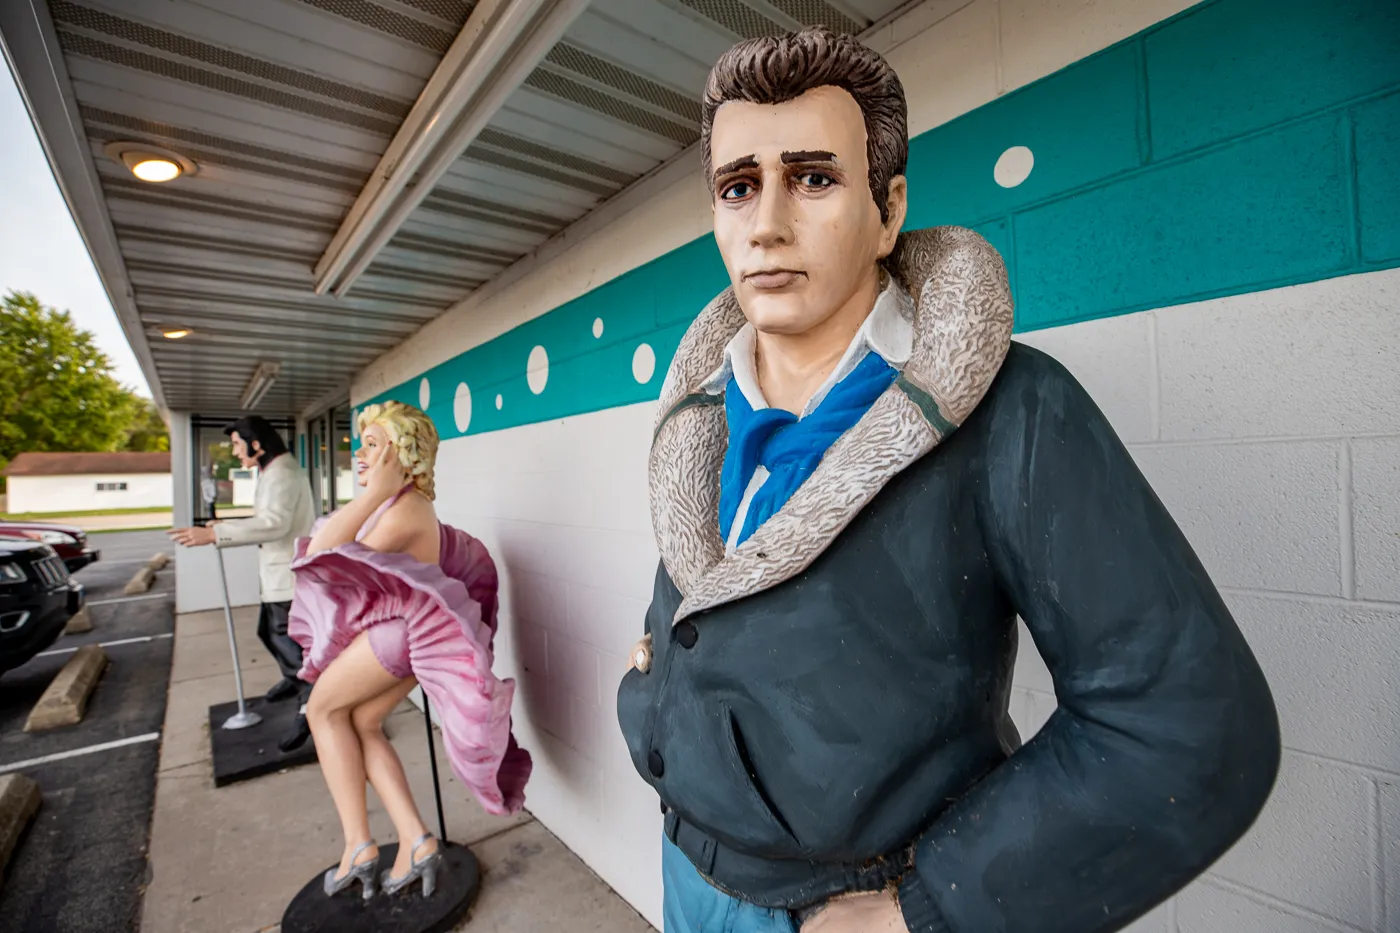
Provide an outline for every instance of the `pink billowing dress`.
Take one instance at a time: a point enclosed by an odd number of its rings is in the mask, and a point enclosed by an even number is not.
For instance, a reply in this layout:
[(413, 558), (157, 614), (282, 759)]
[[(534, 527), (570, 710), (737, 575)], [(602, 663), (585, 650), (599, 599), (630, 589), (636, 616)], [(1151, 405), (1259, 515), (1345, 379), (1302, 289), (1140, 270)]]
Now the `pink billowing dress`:
[[(426, 564), (405, 553), (382, 553), (358, 543), (387, 509), (412, 486), (408, 486), (378, 508), (352, 542), (306, 557), (310, 537), (298, 539), (292, 567), (296, 574), (295, 595), (289, 618), (289, 634), (304, 650), (301, 679), (311, 684), (361, 632), (367, 631), (370, 645), (382, 666), (395, 677), (415, 676), (437, 711), (453, 772), (476, 795), (486, 812), (499, 815), (517, 812), (524, 804), (524, 789), (532, 769), (531, 757), (512, 736), (510, 712), (516, 683), (498, 678), (492, 672), (498, 581), (495, 565), (482, 542), (441, 522), (441, 552), (439, 565)], [(317, 520), (313, 534), (327, 519)]]

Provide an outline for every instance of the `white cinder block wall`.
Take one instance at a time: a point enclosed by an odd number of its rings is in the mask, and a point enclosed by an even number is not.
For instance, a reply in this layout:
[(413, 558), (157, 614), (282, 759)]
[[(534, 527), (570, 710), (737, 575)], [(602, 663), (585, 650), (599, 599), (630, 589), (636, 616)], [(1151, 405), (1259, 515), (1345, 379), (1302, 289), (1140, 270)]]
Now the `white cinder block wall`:
[[(1394, 363), (1400, 272), (1378, 272), (1018, 335), (1059, 357), (1097, 398), (1212, 573), (1269, 675), (1280, 709), (1287, 751), (1277, 792), (1255, 830), (1202, 880), (1134, 926), (1135, 933), (1307, 933), (1400, 930), (1400, 510), (1400, 384)], [(659, 814), (655, 796), (632, 770), (615, 723), (613, 700), (628, 648), (640, 634), (656, 560), (645, 493), (645, 460), (654, 411), (651, 403), (445, 441), (439, 458), (439, 513), (487, 542), (502, 571), (502, 614), (496, 669), (518, 679), (516, 731), (537, 762), (526, 805), (653, 924), (660, 928)], [(910, 133), (918, 134), (1146, 28), (1190, 5), (1182, 0), (929, 0), (873, 38), (910, 89)], [(605, 213), (514, 268), (368, 368), (351, 393), (357, 404), (708, 232), (711, 214), (697, 167), (669, 169)], [(1052, 684), (1025, 636), (1013, 711), (1027, 738), (1055, 708)]]
[[(1145, 933), (1308, 933), (1400, 930), (1400, 593), (1400, 383), (1395, 364), (1400, 272), (1393, 269), (1019, 335), (1064, 362), (1097, 400), (1206, 565), (1266, 672), (1279, 710), (1286, 752), (1274, 795), (1253, 831), (1200, 881), (1133, 929)], [(1018, 722), (1037, 729), (1056, 707), (1048, 672), (1031, 652), (1018, 667), (1015, 707)]]

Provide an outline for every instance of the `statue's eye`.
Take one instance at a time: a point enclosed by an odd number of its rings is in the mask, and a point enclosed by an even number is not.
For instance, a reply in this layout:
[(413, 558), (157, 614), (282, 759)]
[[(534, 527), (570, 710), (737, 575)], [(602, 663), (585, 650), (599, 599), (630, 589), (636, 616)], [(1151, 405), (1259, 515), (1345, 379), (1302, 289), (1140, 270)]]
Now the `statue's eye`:
[(810, 171), (801, 174), (798, 178), (801, 183), (808, 187), (817, 188), (826, 188), (835, 184), (834, 179), (829, 175), (822, 172)]
[(723, 189), (720, 196), (724, 200), (741, 200), (752, 194), (753, 187), (749, 181), (741, 180), (732, 183)]

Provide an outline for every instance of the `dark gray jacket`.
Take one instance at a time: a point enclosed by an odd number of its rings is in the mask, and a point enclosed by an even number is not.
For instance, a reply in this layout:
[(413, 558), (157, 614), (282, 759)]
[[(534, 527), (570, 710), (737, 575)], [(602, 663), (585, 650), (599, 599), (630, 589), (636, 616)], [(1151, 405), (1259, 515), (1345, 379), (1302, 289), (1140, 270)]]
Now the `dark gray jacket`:
[[(799, 908), (845, 891), (897, 884), (906, 923), (914, 933), (1094, 933), (1120, 929), (1186, 884), (1242, 835), (1262, 807), (1277, 771), (1279, 740), (1272, 698), (1254, 657), (1190, 547), (1096, 406), (1068, 372), (1043, 353), (1012, 343), (965, 411), (948, 402), (957, 392), (925, 379), (928, 326), (922, 321), (905, 375), (828, 454), (817, 474), (733, 556), (714, 551), (715, 450), (723, 457), (723, 406), (693, 394), (687, 360), (672, 368), (653, 460), (652, 497), (663, 559), (645, 626), (655, 645), (651, 669), (627, 673), (617, 694), (619, 719), (635, 765), (668, 807), (667, 833), (717, 887), (762, 906)], [(1055, 679), (1060, 708), (1024, 747), (1007, 713), (1020, 614)], [(989, 261), (980, 240), (944, 230), (940, 261)], [(933, 433), (916, 444), (908, 427), (922, 415)], [(705, 340), (694, 373), (712, 361), (715, 340)], [(925, 287), (918, 317), (933, 310)]]

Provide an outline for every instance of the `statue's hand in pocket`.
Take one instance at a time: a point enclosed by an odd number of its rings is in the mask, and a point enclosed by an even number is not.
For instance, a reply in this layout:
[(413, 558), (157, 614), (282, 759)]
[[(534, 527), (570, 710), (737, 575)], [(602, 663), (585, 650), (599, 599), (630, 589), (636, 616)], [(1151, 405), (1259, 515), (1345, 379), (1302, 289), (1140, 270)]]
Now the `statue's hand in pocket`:
[(842, 896), (834, 899), (802, 924), (799, 933), (909, 933), (896, 898), (891, 890)]

